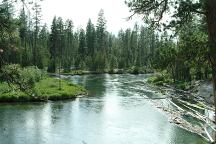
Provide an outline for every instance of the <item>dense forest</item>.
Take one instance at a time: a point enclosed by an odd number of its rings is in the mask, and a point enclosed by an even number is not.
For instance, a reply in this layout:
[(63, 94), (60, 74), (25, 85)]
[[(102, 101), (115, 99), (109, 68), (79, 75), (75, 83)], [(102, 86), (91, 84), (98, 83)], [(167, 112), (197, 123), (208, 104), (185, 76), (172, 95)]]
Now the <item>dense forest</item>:
[(147, 29), (146, 27), (135, 25), (133, 30), (129, 29), (124, 31), (120, 29), (118, 36), (116, 36), (106, 30), (106, 22), (103, 9), (99, 12), (96, 27), (89, 18), (86, 29), (82, 29), (74, 30), (73, 21), (69, 20), (63, 21), (61, 17), (55, 17), (54, 16), (50, 31), (46, 25), (41, 26), (40, 19), (40, 11), (37, 10), (39, 5), (34, 6), (35, 10), (33, 19), (30, 19), (26, 14), (25, 5), (21, 10), (18, 18), (13, 17), (13, 5), (6, 0), (1, 7), (2, 11), (2, 16), (6, 18), (4, 24), (9, 27), (3, 31), (8, 37), (3, 36), (1, 39), (1, 46), (4, 52), (2, 56), (3, 61), (7, 63), (18, 63), (24, 66), (34, 65), (42, 69), (48, 67), (48, 72), (55, 72), (60, 65), (66, 71), (73, 67), (79, 69), (97, 71), (112, 70), (116, 68), (121, 69), (127, 69), (134, 66), (141, 67), (149, 67), (149, 63), (154, 53), (156, 45), (159, 42), (158, 35), (152, 30)]
[(162, 32), (152, 28), (135, 24), (133, 29), (119, 30), (119, 34), (115, 35), (106, 30), (106, 21), (103, 10), (99, 11), (97, 23), (93, 24), (90, 19), (87, 23), (87, 28), (74, 30), (73, 21), (69, 19), (65, 21), (60, 17), (54, 17), (50, 30), (46, 25), (42, 25), (41, 18), (42, 17), (40, 3), (31, 4), (33, 8), (30, 14), (24, 2), (18, 16), (14, 17), (14, 3), (4, 0), (0, 7), (1, 25), (1, 35), (0, 39), (1, 57), (1, 64), (16, 63), (24, 67), (34, 65), (41, 69), (47, 69), (48, 72), (56, 72), (59, 67), (67, 73), (72, 69), (77, 69), (102, 72), (114, 72), (114, 70), (127, 70), (133, 73), (143, 73), (157, 71), (167, 74), (176, 81), (190, 81), (194, 79), (210, 79), (211, 71), (208, 59), (207, 38), (207, 33), (203, 18), (197, 16), (189, 23), (178, 29), (178, 33)]

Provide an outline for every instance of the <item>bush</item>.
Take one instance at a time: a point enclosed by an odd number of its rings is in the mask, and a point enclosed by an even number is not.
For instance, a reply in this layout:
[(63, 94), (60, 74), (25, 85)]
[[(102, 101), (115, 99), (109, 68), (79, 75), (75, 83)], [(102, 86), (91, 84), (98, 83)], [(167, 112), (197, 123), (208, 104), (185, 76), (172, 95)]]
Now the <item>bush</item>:
[(1, 81), (7, 82), (7, 83), (11, 89), (15, 90), (19, 90), (26, 93), (31, 94), (32, 94), (33, 86), (34, 88), (35, 83), (40, 81), (45, 75), (43, 72), (36, 67), (29, 67), (23, 68), (19, 65), (15, 64), (10, 64), (12, 65), (6, 65), (2, 67), (0, 77)]
[(114, 69), (111, 69), (107, 72), (110, 74), (115, 74), (115, 73)]
[(27, 81), (35, 83), (40, 81), (41, 79), (45, 77), (45, 74), (40, 70), (36, 67), (32, 66), (33, 67), (29, 67), (23, 68), (23, 70), (21, 72), (22, 77), (25, 81), (29, 82)]
[(177, 89), (186, 90), (189, 88), (189, 83), (185, 82), (177, 82), (175, 85), (175, 86)]
[(157, 75), (149, 77), (148, 82), (151, 83), (155, 83), (160, 81), (164, 81), (164, 77), (163, 77), (160, 75)]
[(128, 73), (133, 74), (139, 74), (139, 67), (135, 66), (134, 66), (127, 70)]
[(156, 75), (149, 77), (147, 82), (150, 83), (157, 85), (172, 84), (173, 82), (173, 80), (166, 76), (159, 75)]
[(132, 74), (139, 74), (139, 68), (135, 66), (133, 69)]

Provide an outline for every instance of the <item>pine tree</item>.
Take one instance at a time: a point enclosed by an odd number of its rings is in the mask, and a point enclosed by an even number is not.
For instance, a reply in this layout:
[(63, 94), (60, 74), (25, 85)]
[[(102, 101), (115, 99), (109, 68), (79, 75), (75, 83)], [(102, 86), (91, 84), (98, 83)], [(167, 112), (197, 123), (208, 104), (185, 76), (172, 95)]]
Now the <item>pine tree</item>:
[(90, 18), (87, 24), (86, 31), (86, 41), (87, 47), (88, 51), (87, 49), (88, 56), (91, 56), (92, 57), (95, 51), (95, 39), (96, 41), (95, 29), (94, 25), (91, 21)]
[(75, 51), (73, 45), (74, 40), (73, 36), (74, 38), (73, 33), (73, 22), (71, 20), (67, 20), (65, 26), (66, 24), (65, 35), (65, 48), (63, 52), (64, 57), (63, 60), (63, 66), (65, 71), (69, 71), (71, 66), (72, 66), (73, 62), (74, 54)]
[(48, 69), (48, 72), (55, 72), (57, 67), (56, 68), (57, 60), (57, 49), (58, 43), (57, 45), (58, 39), (57, 24), (57, 19), (55, 16), (52, 22), (51, 31), (49, 43), (50, 43), (50, 52), (51, 58), (50, 56), (50, 61)]
[(49, 59), (48, 60), (49, 56), (48, 44), (49, 34), (47, 28), (47, 27), (48, 26), (44, 25), (39, 33), (38, 44), (38, 51), (37, 64), (38, 68), (43, 69), (44, 67), (48, 65)]
[(30, 63), (30, 57), (28, 43), (28, 22), (27, 16), (25, 13), (24, 5), (20, 13), (19, 20), (19, 33), (20, 41), (20, 45), (22, 49), (22, 66), (26, 66), (30, 65), (31, 61)]
[(101, 9), (98, 15), (98, 17), (96, 29), (96, 34), (97, 40), (96, 38), (97, 42), (96, 40), (97, 46), (97, 51), (101, 51), (99, 50), (105, 51), (105, 37), (106, 25), (106, 21), (104, 15), (104, 11), (105, 10)]
[(86, 38), (84, 29), (80, 29), (79, 38), (79, 47), (78, 51), (79, 55), (77, 60), (79, 61), (79, 65), (81, 68), (85, 68), (85, 59), (87, 55), (86, 39)]
[(34, 12), (34, 18), (33, 16), (34, 24), (34, 39), (33, 54), (33, 64), (37, 66), (37, 57), (39, 57), (39, 53), (38, 38), (40, 29), (41, 15), (41, 5), (38, 3), (43, 0), (36, 0), (34, 4), (32, 9)]

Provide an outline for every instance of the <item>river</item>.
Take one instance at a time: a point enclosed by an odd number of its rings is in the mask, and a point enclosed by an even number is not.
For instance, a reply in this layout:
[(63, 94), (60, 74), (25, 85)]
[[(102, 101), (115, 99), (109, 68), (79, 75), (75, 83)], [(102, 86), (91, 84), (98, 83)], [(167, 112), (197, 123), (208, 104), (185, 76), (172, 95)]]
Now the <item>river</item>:
[(168, 116), (156, 108), (152, 102), (145, 97), (154, 97), (159, 95), (145, 86), (145, 82), (148, 75), (111, 75), (105, 74), (103, 75), (95, 75), (73, 76), (67, 78), (74, 82), (83, 86), (89, 91), (89, 95), (75, 100), (71, 100), (55, 102), (39, 103), (0, 104), (0, 144), (202, 144), (207, 143), (201, 137), (178, 127), (168, 121)]

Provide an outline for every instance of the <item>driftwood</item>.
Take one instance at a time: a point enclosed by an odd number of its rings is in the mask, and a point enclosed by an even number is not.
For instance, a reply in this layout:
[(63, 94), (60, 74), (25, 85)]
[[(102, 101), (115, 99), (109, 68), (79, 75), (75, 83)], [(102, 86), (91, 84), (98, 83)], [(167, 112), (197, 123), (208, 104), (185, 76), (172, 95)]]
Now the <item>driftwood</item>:
[[(206, 123), (205, 124), (203, 127), (204, 131), (205, 132), (207, 136), (209, 141), (211, 142), (209, 143), (213, 143), (214, 141), (214, 140), (211, 136), (207, 130), (207, 127), (209, 127), (214, 131), (216, 132), (215, 125), (212, 120), (207, 117), (207, 116), (200, 114), (201, 113), (197, 111), (186, 105), (187, 102), (183, 101), (178, 99), (179, 103), (180, 101), (182, 105), (187, 108), (191, 110), (193, 113), (189, 112), (186, 113), (188, 114)], [(168, 101), (170, 102), (179, 109), (184, 111), (186, 110), (184, 110), (178, 106), (170, 100)]]
[[(174, 123), (180, 127), (187, 130), (197, 134), (201, 136), (207, 140), (211, 143), (214, 142), (213, 138), (212, 138), (207, 129), (208, 127), (212, 129), (212, 130), (216, 132), (214, 121), (212, 120), (207, 116), (202, 114), (198, 111), (193, 108), (202, 109), (215, 110), (207, 105), (207, 103), (204, 104), (204, 107), (200, 107), (194, 104), (192, 104), (184, 100), (189, 100), (192, 96), (193, 100), (193, 101), (198, 102), (202, 99), (194, 93), (194, 90), (188, 91), (180, 90), (175, 88), (171, 86), (166, 86), (159, 87), (146, 84), (146, 86), (152, 89), (156, 92), (160, 91), (164, 91), (166, 93), (166, 97), (150, 98), (146, 96), (144, 99), (148, 99), (153, 101), (152, 102), (156, 104), (158, 108), (171, 115), (172, 117), (173, 118), (169, 121)], [(182, 114), (186, 114), (195, 118), (203, 122), (204, 124), (200, 126), (193, 126), (193, 125), (182, 118)], [(166, 100), (177, 109), (177, 111), (167, 108), (156, 101), (153, 100), (162, 100), (164, 99)], [(172, 98), (178, 101), (181, 105), (190, 110), (190, 111), (185, 110), (172, 101), (171, 98)]]
[(207, 136), (211, 144), (212, 143), (213, 144), (215, 142), (213, 138), (211, 136), (207, 130), (206, 127), (204, 129)]
[[(208, 132), (206, 128), (208, 126), (215, 131), (216, 131), (214, 127), (215, 127), (214, 122), (207, 117), (208, 116), (203, 115), (199, 112), (190, 107), (191, 106), (196, 108), (200, 108), (194, 105), (182, 100), (181, 99), (179, 96), (175, 97), (171, 96), (166, 96), (168, 97), (156, 98), (144, 98), (147, 99), (154, 100), (163, 99), (167, 99), (168, 102), (177, 108), (179, 112), (175, 112), (174, 118), (170, 121), (178, 125), (183, 128), (188, 130), (194, 133), (196, 133), (208, 140), (208, 141), (212, 143), (214, 141), (210, 134)], [(181, 116), (183, 113), (187, 114), (195, 118), (201, 120), (199, 121), (203, 121), (206, 125), (205, 125), (201, 127), (200, 128), (191, 126), (191, 124), (185, 120), (181, 118)], [(193, 112), (189, 112), (185, 110), (176, 104), (172, 101), (171, 102), (170, 98), (174, 98), (175, 99), (185, 107), (192, 111)], [(168, 112), (173, 115), (173, 114), (170, 110), (166, 109), (163, 106), (157, 107), (161, 109), (164, 111)], [(207, 137), (204, 136), (203, 133), (206, 133)], [(213, 124), (214, 126), (212, 126)]]

